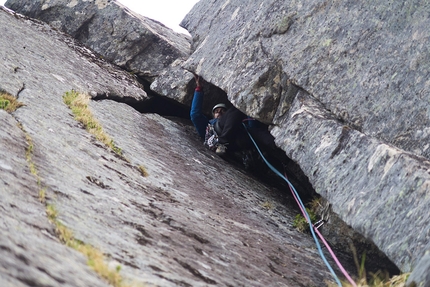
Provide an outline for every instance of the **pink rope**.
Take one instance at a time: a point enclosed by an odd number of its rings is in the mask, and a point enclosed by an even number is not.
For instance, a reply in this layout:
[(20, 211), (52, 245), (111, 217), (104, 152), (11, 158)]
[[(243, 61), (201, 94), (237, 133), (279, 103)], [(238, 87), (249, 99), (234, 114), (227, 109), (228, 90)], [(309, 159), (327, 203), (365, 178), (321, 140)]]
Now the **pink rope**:
[(353, 280), (349, 275), (342, 265), (339, 261), (338, 259), (322, 235), (314, 225), (313, 224), (314, 230), (318, 235), (324, 244), (327, 248), (332, 257), (335, 261), (341, 271), (347, 279), (351, 284), (352, 286), (357, 287), (356, 283)]
[[(353, 287), (357, 287), (357, 286), (354, 280), (350, 277), (348, 273), (344, 268), (326, 241), (323, 236), (316, 227), (312, 224), (312, 226), (314, 230), (318, 235), (321, 240), (324, 244), (334, 260), (339, 268), (343, 274), (351, 284)], [(290, 185), (289, 186), (290, 190), (300, 209), (304, 217), (307, 219), (306, 214), (298, 200)], [(287, 178), (286, 174), (283, 175)]]

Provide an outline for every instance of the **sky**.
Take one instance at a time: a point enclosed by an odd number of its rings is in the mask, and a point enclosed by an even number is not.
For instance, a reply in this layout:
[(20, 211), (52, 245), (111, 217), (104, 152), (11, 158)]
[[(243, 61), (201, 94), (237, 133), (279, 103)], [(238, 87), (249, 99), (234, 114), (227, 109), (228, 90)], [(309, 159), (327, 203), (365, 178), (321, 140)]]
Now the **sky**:
[[(147, 17), (154, 19), (160, 22), (169, 27), (177, 32), (188, 34), (186, 30), (180, 27), (179, 28), (179, 24), (185, 16), (199, 0), (131, 0), (116, 0), (123, 4), (135, 12)], [(3, 5), (7, 0), (0, 0), (0, 4)]]
[(185, 16), (199, 0), (131, 0), (116, 0), (123, 4), (132, 10), (142, 15), (156, 20), (178, 32), (189, 34), (186, 30), (180, 27), (179, 28), (179, 24)]

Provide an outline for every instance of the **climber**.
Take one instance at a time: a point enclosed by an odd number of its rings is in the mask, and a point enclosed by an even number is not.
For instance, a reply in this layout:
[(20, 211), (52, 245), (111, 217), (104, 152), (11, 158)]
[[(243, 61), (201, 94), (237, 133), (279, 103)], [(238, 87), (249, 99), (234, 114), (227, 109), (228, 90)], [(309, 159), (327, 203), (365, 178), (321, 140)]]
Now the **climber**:
[(251, 145), (242, 125), (242, 120), (247, 119), (246, 115), (234, 107), (227, 108), (224, 103), (220, 103), (214, 106), (212, 110), (213, 118), (209, 120), (203, 113), (203, 89), (202, 84), (203, 80), (198, 75), (194, 75), (196, 83), (196, 86), (190, 112), (191, 119), (198, 133), (203, 140), (204, 138), (204, 145), (213, 150), (219, 155), (225, 155), (228, 149), (229, 152), (234, 152), (244, 148), (247, 145)]

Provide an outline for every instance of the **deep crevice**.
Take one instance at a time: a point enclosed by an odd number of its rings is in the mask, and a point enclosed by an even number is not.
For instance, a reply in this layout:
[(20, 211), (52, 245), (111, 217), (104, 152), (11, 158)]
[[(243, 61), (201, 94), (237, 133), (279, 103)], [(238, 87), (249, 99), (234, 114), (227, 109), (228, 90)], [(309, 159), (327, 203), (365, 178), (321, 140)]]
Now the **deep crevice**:
[[(190, 81), (187, 86), (187, 92), (190, 96), (187, 100), (189, 105), (181, 104), (176, 101), (160, 95), (150, 89), (150, 83), (144, 79), (138, 78), (150, 100), (137, 102), (134, 98), (124, 98), (114, 94), (115, 93), (100, 94), (93, 98), (93, 100), (101, 100), (108, 99), (127, 104), (142, 113), (155, 113), (174, 121), (185, 123), (192, 126), (189, 114), (193, 93), (195, 86), (194, 80)], [(272, 165), (287, 176), (289, 181), (297, 188), (304, 202), (308, 202), (318, 195), (314, 190), (308, 179), (299, 166), (286, 155), (284, 151), (278, 148), (269, 152), (263, 150), (263, 154)], [(243, 163), (242, 153), (236, 153), (224, 159), (238, 168), (244, 169), (251, 175), (257, 178), (266, 184), (277, 187), (281, 190), (285, 190), (289, 187), (285, 181), (273, 173), (266, 165), (261, 157), (254, 148), (252, 154), (255, 164), (251, 167), (245, 167)], [(228, 100), (227, 94), (221, 89), (205, 81), (203, 87), (204, 87), (205, 99), (203, 106), (204, 112), (209, 119), (211, 116), (211, 110), (214, 105), (221, 102), (225, 103), (229, 107), (233, 106)], [(258, 123), (266, 127), (263, 123)]]
[[(143, 102), (137, 102), (133, 99), (126, 99), (110, 94), (108, 98), (116, 101), (125, 103), (142, 113), (156, 113), (171, 120), (188, 124), (192, 127), (189, 115), (191, 101), (194, 89), (194, 81), (189, 82), (187, 89), (190, 96), (188, 105), (181, 104), (171, 99), (159, 95), (150, 89), (150, 85), (147, 81), (140, 79), (140, 83), (144, 86), (146, 92), (151, 99)], [(311, 183), (298, 164), (289, 158), (282, 149), (277, 149), (276, 151), (263, 154), (267, 159), (277, 170), (286, 175), (288, 179), (300, 195), (304, 204), (306, 205), (316, 198), (320, 198), (320, 195), (315, 192)], [(388, 272), (389, 276), (400, 274), (400, 270), (371, 242), (358, 233), (354, 231), (354, 236), (353, 243), (357, 250), (358, 256), (362, 255), (364, 251), (369, 251), (365, 265), (366, 271), (375, 273), (381, 269)], [(286, 192), (289, 188), (287, 183), (268, 168), (259, 155), (255, 153), (258, 164), (252, 169), (245, 169), (241, 156), (226, 158), (228, 162), (243, 170), (264, 183), (276, 188), (282, 192)], [(209, 119), (211, 107), (216, 103), (223, 102), (230, 106), (226, 93), (219, 88), (209, 83), (205, 83), (204, 88), (205, 97), (204, 110)], [(353, 259), (351, 254), (351, 250), (346, 246), (346, 242), (350, 242), (352, 238), (343, 238), (344, 242), (340, 242), (335, 237), (332, 247), (338, 255), (341, 261), (350, 264)], [(345, 223), (338, 218), (331, 224), (337, 224), (337, 226), (333, 226), (325, 233), (330, 233), (339, 228), (351, 228)], [(92, 99), (97, 100), (108, 99), (103, 94)], [(191, 270), (187, 264), (183, 267)], [(210, 279), (208, 284), (214, 284)], [(200, 274), (194, 274), (199, 277)], [(343, 227), (339, 227), (340, 223)], [(336, 216), (333, 212), (333, 217)]]

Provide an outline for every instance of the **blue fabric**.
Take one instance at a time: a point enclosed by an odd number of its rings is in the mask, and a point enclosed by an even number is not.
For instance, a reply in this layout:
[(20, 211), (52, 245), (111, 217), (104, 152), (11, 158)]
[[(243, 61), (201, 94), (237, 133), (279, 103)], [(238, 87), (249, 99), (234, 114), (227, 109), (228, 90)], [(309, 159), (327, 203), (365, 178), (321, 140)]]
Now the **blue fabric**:
[(203, 114), (203, 99), (204, 95), (202, 91), (195, 91), (194, 94), (190, 112), (190, 117), (200, 137), (203, 139), (205, 138), (206, 128), (208, 124), (209, 123), (213, 124), (216, 122), (216, 118), (209, 121), (207, 117)]

